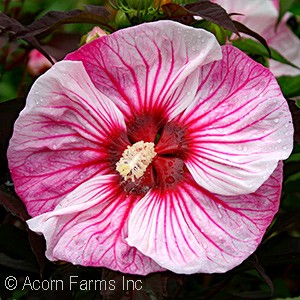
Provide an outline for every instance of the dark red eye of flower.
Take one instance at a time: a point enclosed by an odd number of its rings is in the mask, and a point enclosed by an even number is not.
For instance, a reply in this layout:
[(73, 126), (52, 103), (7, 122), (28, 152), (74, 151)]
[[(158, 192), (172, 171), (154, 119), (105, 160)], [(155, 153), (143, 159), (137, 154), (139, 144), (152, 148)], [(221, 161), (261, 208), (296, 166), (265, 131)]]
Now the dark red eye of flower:
[[(125, 137), (125, 133), (118, 138), (113, 140), (113, 144), (110, 148), (115, 150), (110, 154), (112, 167), (116, 168), (120, 175), (120, 183), (126, 193), (144, 195), (152, 188), (163, 190), (174, 188), (183, 177), (184, 173), (189, 171), (184, 167), (184, 157), (187, 157), (188, 153), (187, 141), (184, 128), (172, 121), (167, 123), (163, 118), (155, 117), (155, 114), (141, 115), (132, 122), (128, 122), (127, 127), (127, 135), (125, 140), (121, 139)], [(133, 143), (126, 146), (126, 150), (116, 145), (126, 145), (131, 139)], [(139, 135), (140, 141), (137, 140)]]

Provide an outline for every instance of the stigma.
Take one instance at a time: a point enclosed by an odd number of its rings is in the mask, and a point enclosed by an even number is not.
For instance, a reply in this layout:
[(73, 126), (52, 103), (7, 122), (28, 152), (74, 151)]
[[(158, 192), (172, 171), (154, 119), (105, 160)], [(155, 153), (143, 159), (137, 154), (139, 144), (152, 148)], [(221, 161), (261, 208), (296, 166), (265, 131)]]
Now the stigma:
[(131, 146), (127, 146), (120, 159), (116, 164), (116, 169), (125, 180), (131, 179), (132, 182), (141, 177), (142, 177), (148, 167), (152, 161), (152, 160), (157, 154), (154, 149), (155, 145), (154, 143), (150, 142), (138, 141), (140, 142), (135, 143)]

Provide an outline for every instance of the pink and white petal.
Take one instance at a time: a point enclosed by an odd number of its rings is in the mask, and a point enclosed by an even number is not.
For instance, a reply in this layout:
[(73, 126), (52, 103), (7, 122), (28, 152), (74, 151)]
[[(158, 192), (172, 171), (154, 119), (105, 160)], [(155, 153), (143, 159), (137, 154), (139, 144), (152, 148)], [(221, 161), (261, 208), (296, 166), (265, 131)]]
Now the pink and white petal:
[[(290, 16), (286, 15), (285, 16), (276, 29), (275, 27), (270, 28), (270, 33), (267, 41), (268, 41), (269, 46), (275, 49), (287, 59), (295, 65), (300, 68), (300, 40), (291, 30), (286, 23), (289, 17)], [(300, 75), (300, 70), (291, 66), (284, 64), (274, 60), (270, 60), (269, 65), (270, 63), (270, 69), (275, 76), (280, 76), (284, 75), (289, 76), (293, 76)]]
[[(15, 123), (14, 133), (10, 142), (8, 150), (8, 161), (17, 192), (26, 205), (30, 215), (34, 216), (53, 209), (63, 197), (83, 182), (99, 173), (107, 173), (109, 169), (107, 159), (109, 146), (125, 129), (125, 122), (120, 112), (114, 104), (96, 89), (85, 71), (81, 62), (62, 61), (58, 63), (35, 82), (28, 96), (26, 106)], [(121, 138), (118, 145), (122, 144)]]
[(275, 7), (277, 10), (278, 12), (280, 8), (280, 0), (273, 0), (273, 3)]
[[(274, 48), (276, 50), (296, 66), (300, 67), (300, 40), (289, 28), (286, 23), (289, 17), (288, 14), (284, 17), (278, 26), (276, 26), (278, 18), (279, 6), (279, 1), (277, 0), (270, 1), (254, 0), (237, 1), (223, 0), (214, 0), (213, 2), (218, 3), (226, 9), (228, 13), (239, 13), (244, 14), (239, 16), (233, 16), (234, 19), (241, 22), (265, 38), (270, 47)], [(289, 75), (290, 76), (299, 75), (300, 73), (298, 69), (271, 59), (270, 62), (270, 69), (275, 76)], [(250, 38), (247, 34), (244, 36)]]
[(153, 272), (165, 270), (158, 265), (150, 258), (145, 256), (135, 248), (129, 246), (125, 240), (128, 234), (127, 229), (128, 217), (132, 208), (140, 198), (133, 195), (126, 195), (119, 187), (119, 179), (113, 175), (100, 175), (85, 182), (72, 192), (66, 196), (52, 212), (42, 214), (27, 221), (30, 229), (45, 236), (47, 247), (46, 255), (49, 260), (54, 261), (60, 260), (69, 262), (76, 265), (99, 267), (105, 267), (125, 273), (138, 274), (144, 275)]
[(195, 81), (199, 67), (213, 61), (221, 58), (221, 49), (214, 36), (205, 30), (192, 28), (173, 21), (160, 21), (147, 23), (121, 30), (85, 45), (78, 50), (66, 56), (66, 60), (77, 60), (82, 61), (89, 75), (97, 88), (115, 102), (127, 119), (139, 114), (151, 111), (157, 111), (171, 118), (181, 112), (192, 100), (196, 90)]
[(256, 191), (272, 173), (280, 160), (286, 159), (290, 155), (293, 145), (293, 128), (291, 115), (286, 101), (272, 73), (266, 68), (251, 59), (241, 51), (231, 46), (223, 46), (223, 60), (203, 67), (200, 75), (198, 92), (194, 102), (177, 120), (183, 127), (187, 128), (187, 144), (189, 151), (185, 161), (188, 168), (197, 183), (212, 193), (224, 195), (233, 195), (246, 194)]
[(189, 274), (198, 272), (205, 273), (225, 272), (238, 265), (254, 252), (261, 240), (266, 230), (278, 209), (281, 191), (282, 171), (281, 163), (270, 177), (255, 193), (237, 196), (221, 196), (213, 194), (196, 184), (191, 177), (187, 176), (186, 180), (179, 185), (178, 189), (163, 193), (153, 190), (137, 203), (130, 215), (128, 226), (128, 237), (126, 241), (145, 255), (150, 257), (163, 267), (177, 273)]

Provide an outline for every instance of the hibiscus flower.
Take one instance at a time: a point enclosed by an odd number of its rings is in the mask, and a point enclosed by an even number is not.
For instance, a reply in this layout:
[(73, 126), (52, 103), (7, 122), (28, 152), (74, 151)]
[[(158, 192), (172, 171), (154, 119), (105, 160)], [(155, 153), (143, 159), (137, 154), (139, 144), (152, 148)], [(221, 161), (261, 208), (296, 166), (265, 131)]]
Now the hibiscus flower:
[(279, 206), (282, 176), (282, 161), (291, 153), (293, 128), (288, 106), (272, 73), (231, 45), (220, 47), (212, 33), (170, 21), (160, 21), (127, 28), (97, 39), (70, 54), (62, 61), (57, 63), (35, 82), (28, 96), (26, 105), (15, 124), (14, 133), (8, 149), (9, 164), (16, 190), (33, 218), (28, 221), (30, 229), (45, 236), (47, 244), (46, 256), (52, 261), (61, 260), (84, 266), (101, 266), (127, 273), (142, 274), (168, 269), (177, 273), (224, 272), (239, 264), (256, 249)]
[[(265, 38), (269, 46), (273, 48), (296, 66), (300, 67), (300, 40), (291, 30), (288, 26), (287, 22), (290, 16), (289, 13), (285, 15), (277, 27), (276, 27), (279, 11), (279, 0), (238, 0), (234, 1), (230, 0), (211, 0), (225, 8), (228, 13), (240, 13), (240, 16), (232, 16), (232, 18), (244, 24)], [(279, 62), (271, 59), (269, 62), (271, 70), (275, 76), (280, 76), (285, 75), (294, 76), (300, 74), (300, 70), (291, 66)]]

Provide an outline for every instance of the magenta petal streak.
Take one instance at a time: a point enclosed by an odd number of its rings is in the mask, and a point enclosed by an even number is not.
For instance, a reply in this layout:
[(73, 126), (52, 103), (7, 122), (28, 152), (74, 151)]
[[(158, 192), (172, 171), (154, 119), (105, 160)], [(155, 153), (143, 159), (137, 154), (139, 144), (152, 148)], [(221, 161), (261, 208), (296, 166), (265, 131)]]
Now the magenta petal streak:
[(188, 178), (174, 191), (163, 194), (153, 190), (134, 206), (133, 210), (129, 217), (127, 242), (155, 261), (161, 266), (174, 272), (187, 274), (199, 272), (207, 273), (218, 272), (224, 272), (238, 265), (254, 251), (260, 242), (265, 231), (278, 209), (281, 191), (282, 171), (282, 162), (272, 175), (255, 193), (241, 196), (219, 196), (211, 193), (197, 185), (192, 178)]
[(38, 79), (28, 97), (26, 107), (22, 112), (15, 126), (15, 134), (11, 139), (8, 151), (9, 166), (15, 183), (17, 193), (25, 203), (30, 214), (34, 216), (53, 209), (59, 201), (79, 185), (95, 175), (109, 172), (107, 161), (107, 142), (111, 139), (118, 137), (121, 131), (125, 132), (125, 125), (123, 117), (115, 105), (97, 90), (93, 85), (83, 67), (81, 62), (64, 61), (57, 64), (49, 71)]
[(271, 175), (280, 160), (287, 159), (292, 149), (293, 126), (287, 102), (282, 95), (274, 77), (269, 71), (232, 46), (223, 46), (223, 59), (202, 67), (200, 73), (198, 90), (193, 102), (178, 119), (182, 127), (187, 129), (187, 142), (190, 149), (186, 164), (197, 183), (203, 187), (214, 193), (226, 195), (234, 195), (252, 193)]
[(68, 261), (78, 265), (91, 266), (103, 266), (126, 273), (131, 273), (144, 275), (152, 272), (165, 270), (155, 263), (151, 258), (146, 256), (133, 247), (129, 246), (125, 240), (128, 234), (127, 223), (130, 212), (139, 199), (135, 196), (127, 196), (118, 186), (118, 178), (115, 176), (107, 175), (105, 176), (97, 176), (87, 181), (71, 193), (51, 212), (40, 215), (28, 221), (29, 228), (34, 231), (41, 233), (45, 236), (47, 243), (47, 250), (46, 254), (49, 259), (54, 261), (59, 260)]
[(206, 31), (185, 26), (169, 21), (162, 21), (149, 24), (144, 24), (119, 31), (90, 43), (73, 53), (68, 55), (66, 59), (82, 61), (89, 75), (97, 88), (115, 102), (127, 119), (137, 114), (152, 111), (163, 112), (163, 115), (171, 118), (186, 108), (193, 98), (197, 88), (195, 80), (199, 66), (221, 58), (220, 48), (216, 40)]

